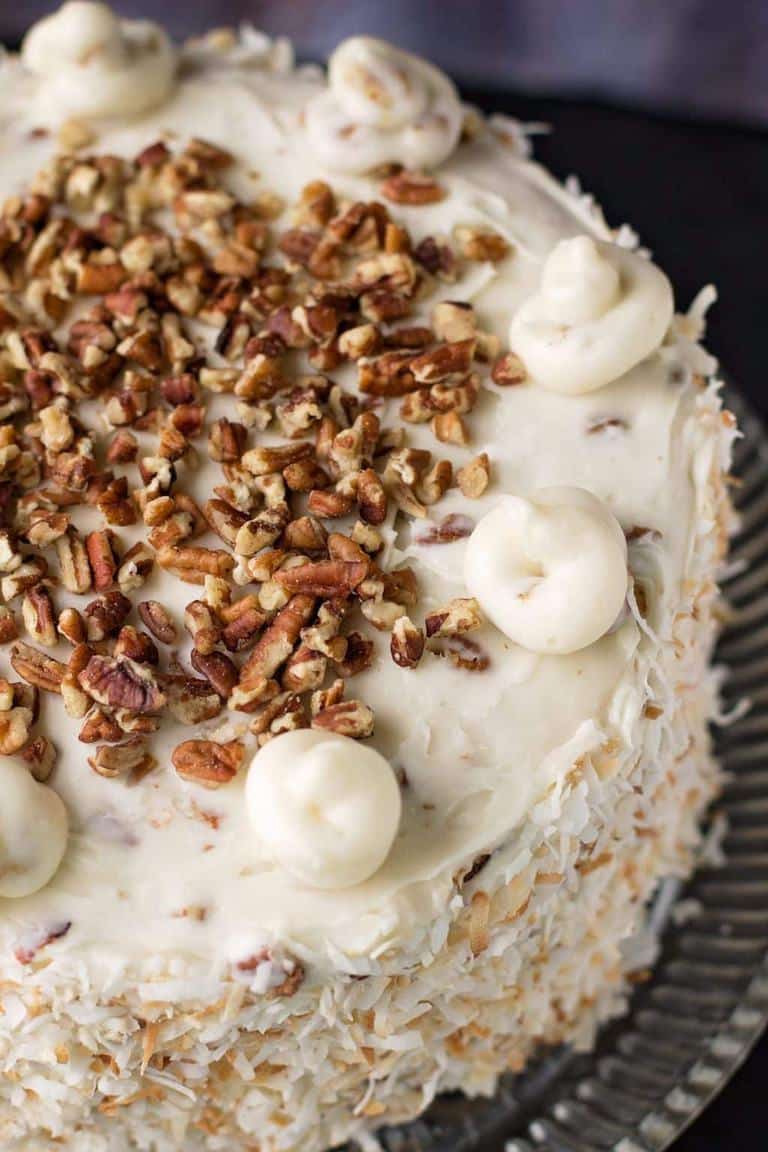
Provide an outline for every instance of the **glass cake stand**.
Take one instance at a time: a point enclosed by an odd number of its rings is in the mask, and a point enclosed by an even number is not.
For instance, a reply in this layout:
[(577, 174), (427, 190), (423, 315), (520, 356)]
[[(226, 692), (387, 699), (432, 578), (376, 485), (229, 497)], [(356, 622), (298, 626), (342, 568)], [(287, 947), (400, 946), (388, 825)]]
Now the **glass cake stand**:
[[(387, 1152), (514, 1152), (662, 1152), (693, 1121), (745, 1060), (768, 1020), (768, 434), (753, 410), (733, 389), (726, 389), (726, 403), (736, 413), (744, 437), (735, 446), (734, 472), (739, 482), (733, 493), (742, 523), (731, 549), (730, 576), (722, 582), (733, 616), (721, 638), (717, 656), (730, 670), (722, 692), (726, 712), (746, 697), (752, 702), (748, 713), (715, 733), (718, 754), (728, 779), (711, 817), (726, 828), (719, 844), (723, 862), (702, 866), (687, 885), (669, 882), (660, 889), (652, 914), (663, 927), (661, 953), (651, 979), (635, 991), (629, 1014), (602, 1030), (595, 1051), (586, 1055), (558, 1049), (521, 1075), (505, 1079), (494, 1099), (470, 1101), (458, 1095), (440, 1097), (420, 1121), (379, 1134)], [(671, 916), (676, 902), (686, 899), (685, 917)]]

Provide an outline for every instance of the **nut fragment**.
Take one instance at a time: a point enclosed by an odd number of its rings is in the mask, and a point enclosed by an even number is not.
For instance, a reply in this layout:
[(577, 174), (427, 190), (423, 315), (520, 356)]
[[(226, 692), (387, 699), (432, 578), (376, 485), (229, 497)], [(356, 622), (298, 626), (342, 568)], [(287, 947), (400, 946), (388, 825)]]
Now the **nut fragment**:
[(481, 627), (483, 620), (479, 605), (475, 598), (454, 598), (443, 608), (426, 616), (425, 622), (426, 637), (453, 636)]
[(61, 684), (67, 667), (59, 661), (38, 651), (29, 645), (18, 641), (12, 648), (10, 660), (12, 666), (19, 676), (27, 683), (46, 691), (61, 692)]
[(172, 754), (172, 762), (178, 775), (186, 781), (198, 784), (208, 788), (216, 788), (228, 783), (235, 777), (242, 763), (244, 755), (244, 745), (236, 739), (224, 744), (217, 744), (209, 740), (190, 740), (182, 743), (175, 748)]
[(57, 639), (53, 603), (49, 592), (44, 586), (38, 585), (26, 593), (22, 605), (22, 615), (26, 630), (33, 641), (49, 648), (57, 643)]
[(151, 670), (124, 657), (117, 659), (93, 654), (86, 666), (78, 675), (78, 681), (87, 694), (98, 703), (113, 708), (123, 708), (135, 712), (158, 712), (165, 703), (165, 697), (156, 682)]
[(457, 480), (460, 490), (465, 497), (472, 499), (478, 499), (487, 489), (490, 477), (490, 463), (487, 453), (481, 453), (458, 471)]
[(19, 751), (27, 742), (33, 720), (33, 715), (30, 709), (22, 707), (14, 707), (9, 710), (0, 712), (0, 755), (10, 755)]
[(166, 608), (156, 600), (149, 600), (138, 603), (137, 610), (139, 615), (145, 625), (156, 639), (165, 644), (174, 644), (177, 638), (176, 628), (172, 618)]
[(372, 734), (374, 727), (374, 714), (372, 709), (359, 700), (341, 701), (319, 710), (312, 718), (311, 727), (332, 732), (355, 739), (364, 739)]
[(392, 658), (399, 667), (406, 668), (416, 668), (423, 654), (425, 643), (425, 639), (423, 631), (413, 623), (407, 615), (402, 615), (395, 622), (393, 627), (390, 647)]

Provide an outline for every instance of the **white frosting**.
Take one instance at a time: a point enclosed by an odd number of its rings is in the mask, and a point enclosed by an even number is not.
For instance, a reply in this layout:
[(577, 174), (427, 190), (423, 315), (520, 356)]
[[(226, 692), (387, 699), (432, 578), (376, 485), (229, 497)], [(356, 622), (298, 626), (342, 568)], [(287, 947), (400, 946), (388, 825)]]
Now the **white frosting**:
[(467, 545), (465, 564), (466, 584), (492, 622), (512, 640), (531, 651), (552, 654), (569, 654), (593, 644), (612, 627), (624, 606), (628, 584), (626, 539), (620, 526), (606, 505), (582, 488), (558, 487), (536, 491), (530, 498), (508, 495), (478, 523)]
[(35, 24), (24, 39), (21, 60), (39, 79), (38, 101), (41, 109), (57, 119), (68, 116), (103, 117), (138, 115), (164, 102), (172, 91), (176, 64), (174, 49), (165, 33), (157, 24), (147, 21), (121, 21), (106, 5), (88, 0), (70, 0), (57, 11)]
[(34, 780), (23, 758), (3, 755), (0, 759), (0, 898), (17, 898), (29, 896), (46, 886), (58, 869), (66, 849), (68, 833), (68, 818), (64, 803), (53, 789)]
[(547, 389), (572, 395), (595, 391), (617, 379), (660, 347), (673, 316), (673, 292), (665, 275), (653, 264), (624, 248), (583, 235), (559, 242), (543, 266), (539, 288), (514, 315), (510, 329), (510, 345), (523, 360), (532, 380)]
[[(428, 651), (415, 670), (399, 668), (390, 657), (388, 634), (373, 633), (374, 665), (348, 682), (347, 694), (364, 700), (376, 712), (375, 732), (368, 743), (403, 777), (401, 828), (384, 863), (368, 880), (337, 892), (308, 886), (261, 852), (248, 816), (242, 775), (211, 794), (180, 779), (170, 766), (178, 742), (200, 734), (167, 718), (150, 746), (159, 766), (140, 781), (104, 778), (87, 768), (76, 722), (65, 715), (60, 697), (42, 693), (39, 732), (53, 737), (59, 754), (52, 785), (66, 803), (73, 831), (65, 865), (43, 890), (13, 904), (14, 919), (0, 917), (0, 946), (11, 952), (20, 932), (71, 919), (73, 927), (55, 947), (109, 980), (116, 966), (145, 972), (167, 955), (204, 975), (227, 962), (233, 940), (277, 940), (311, 963), (337, 965), (339, 954), (369, 958), (428, 934), (455, 894), (454, 876), (478, 855), (508, 843), (551, 785), (564, 778), (577, 758), (612, 734), (614, 700), (640, 700), (649, 654), (632, 618), (588, 647), (564, 657), (527, 652), (490, 624), (472, 635), (489, 659), (483, 672), (470, 672)], [(688, 378), (680, 345), (674, 340), (599, 392), (568, 397), (529, 385), (502, 389), (486, 382), (467, 422), (472, 442), (465, 448), (437, 443), (428, 424), (407, 426), (409, 443), (462, 466), (480, 451), (490, 455), (492, 482), (481, 498), (470, 502), (455, 487), (420, 521), (383, 525), (387, 545), (382, 564), (413, 566), (420, 590), (418, 612), (435, 611), (467, 593), (463, 570), (467, 539), (436, 545), (428, 540), (444, 517), (454, 514), (479, 522), (507, 494), (565, 485), (586, 488), (608, 506), (624, 528), (651, 528), (645, 543), (630, 547), (633, 573), (641, 560), (653, 581), (653, 613), (671, 612), (688, 577), (695, 516), (694, 465), (699, 391)], [(539, 291), (542, 267), (559, 242), (588, 233), (601, 244), (613, 236), (599, 216), (488, 130), (456, 149), (439, 171), (446, 198), (434, 205), (391, 211), (410, 228), (415, 242), (468, 224), (499, 231), (515, 246), (515, 258), (496, 265), (461, 264), (457, 281), (438, 289), (446, 298), (472, 301), (481, 327), (495, 334), (506, 349), (510, 315)], [(223, 55), (214, 67), (181, 68), (174, 98), (140, 120), (105, 122), (99, 128), (98, 152), (131, 157), (160, 138), (183, 142), (197, 135), (233, 152), (237, 161), (226, 174), (237, 196), (247, 203), (263, 188), (293, 203), (306, 183), (322, 175), (303, 128), (305, 107), (326, 90), (318, 72), (274, 73), (260, 67), (229, 67)], [(55, 141), (29, 131), (39, 125), (36, 79), (11, 55), (0, 65), (0, 199), (19, 194), (52, 153)], [(184, 606), (197, 592), (156, 567), (139, 597), (163, 602), (180, 626), (179, 660), (188, 667), (190, 646), (180, 625)], [(181, 487), (202, 504), (221, 481), (221, 468), (205, 453), (203, 437), (197, 459), (179, 464)], [(376, 200), (379, 180), (338, 175), (331, 182), (340, 197)], [(206, 422), (237, 416), (231, 395), (206, 395)], [(104, 440), (103, 412), (84, 403), (77, 413)], [(227, 725), (255, 752), (247, 716), (229, 715)], [(121, 555), (146, 530), (116, 528)], [(356, 370), (350, 366), (332, 373), (345, 389), (355, 390)], [(385, 425), (398, 424), (398, 400), (376, 410)], [(92, 508), (74, 508), (75, 523), (97, 527)], [(413, 322), (428, 322), (435, 294), (427, 297)], [(0, 674), (14, 679), (6, 649), (0, 649)], [(84, 603), (56, 588), (56, 606)], [(199, 327), (194, 338), (209, 346), (217, 332)], [(204, 921), (181, 913), (190, 907), (205, 909)], [(608, 432), (589, 432), (607, 418), (616, 424)], [(157, 442), (142, 432), (142, 451)]]
[(309, 886), (332, 889), (345, 888), (365, 881), (379, 870), (389, 853), (398, 830), (401, 813), (401, 798), (398, 784), (390, 765), (376, 750), (347, 737), (309, 729), (286, 733), (270, 741), (256, 754), (249, 770), (246, 791), (248, 814), (265, 855)]
[(342, 172), (362, 173), (383, 164), (400, 163), (410, 168), (435, 167), (447, 158), (455, 148), (462, 128), (463, 111), (456, 89), (446, 76), (430, 64), (383, 41), (368, 37), (356, 37), (343, 42), (330, 58), (328, 69), (328, 89), (312, 99), (306, 108), (306, 122), (309, 141), (319, 160), (330, 169)]

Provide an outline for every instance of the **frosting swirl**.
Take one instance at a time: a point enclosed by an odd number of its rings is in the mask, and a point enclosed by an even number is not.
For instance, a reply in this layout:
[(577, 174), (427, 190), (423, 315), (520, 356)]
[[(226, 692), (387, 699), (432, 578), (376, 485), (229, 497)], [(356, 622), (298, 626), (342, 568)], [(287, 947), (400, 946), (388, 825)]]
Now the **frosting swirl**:
[(408, 167), (435, 167), (448, 157), (458, 142), (463, 120), (463, 111), (455, 86), (441, 71), (421, 59), (374, 38), (356, 37), (343, 42), (330, 58), (328, 70), (328, 89), (311, 100), (306, 109), (307, 132), (312, 149), (328, 168), (342, 172), (362, 173), (383, 164), (400, 163)]
[(659, 347), (673, 318), (673, 294), (666, 276), (652, 263), (619, 246), (583, 235), (561, 241), (550, 254), (543, 268), (538, 292), (529, 298), (516, 313), (510, 327), (510, 346), (524, 360), (530, 379), (548, 390), (574, 395), (594, 391), (618, 379)]
[(0, 757), (0, 792), (2, 799), (0, 806), (0, 897), (12, 898), (28, 896), (44, 887), (57, 871), (65, 852), (68, 833), (68, 818), (64, 803), (53, 789), (37, 782), (22, 759), (14, 756)]
[(106, 5), (88, 0), (68, 0), (58, 11), (35, 24), (24, 39), (21, 52), (24, 65), (40, 80), (39, 98), (46, 109), (54, 116), (110, 117), (141, 114), (164, 102), (172, 91), (176, 65), (175, 52), (168, 38), (159, 26), (149, 21), (121, 21)]
[(626, 542), (621, 526), (604, 503), (583, 488), (557, 487), (537, 490), (530, 498), (509, 495), (480, 521), (467, 544), (465, 571), (466, 584), (492, 622), (508, 637), (528, 650), (548, 654), (568, 654), (591, 645), (610, 629), (624, 607), (628, 584)]
[(401, 798), (398, 784), (389, 762), (373, 749), (345, 736), (309, 729), (281, 734), (260, 749), (250, 766), (246, 789), (248, 813), (264, 854), (302, 882), (316, 888), (345, 888), (362, 882), (378, 871), (389, 853), (400, 823)]

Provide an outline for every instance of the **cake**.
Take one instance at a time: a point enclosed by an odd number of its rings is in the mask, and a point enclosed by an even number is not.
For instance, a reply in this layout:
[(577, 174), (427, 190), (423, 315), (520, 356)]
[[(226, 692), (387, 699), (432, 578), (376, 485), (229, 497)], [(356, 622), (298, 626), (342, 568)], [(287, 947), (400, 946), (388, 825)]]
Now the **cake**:
[(619, 1013), (654, 952), (645, 910), (662, 877), (687, 875), (695, 863), (702, 816), (719, 783), (706, 728), (717, 707), (717, 678), (709, 664), (719, 616), (716, 578), (730, 527), (727, 475), (735, 421), (721, 406), (715, 363), (700, 344), (711, 289), (676, 316), (671, 286), (628, 227), (613, 229), (574, 181), (564, 188), (531, 160), (525, 126), (464, 107), (451, 80), (425, 62), (365, 36), (341, 44), (324, 72), (294, 65), (290, 46), (243, 27), (175, 47), (155, 24), (121, 21), (103, 6), (75, 0), (40, 22), (2, 63), (0, 382), (0, 708), (0, 1142), (7, 1151), (316, 1152), (419, 1115), (440, 1091), (485, 1095), (549, 1044), (592, 1045), (598, 1024)]

